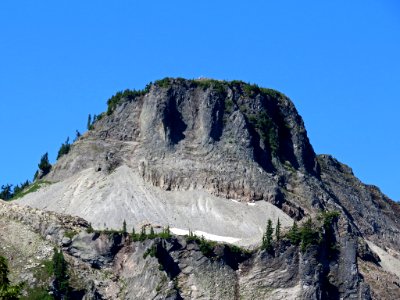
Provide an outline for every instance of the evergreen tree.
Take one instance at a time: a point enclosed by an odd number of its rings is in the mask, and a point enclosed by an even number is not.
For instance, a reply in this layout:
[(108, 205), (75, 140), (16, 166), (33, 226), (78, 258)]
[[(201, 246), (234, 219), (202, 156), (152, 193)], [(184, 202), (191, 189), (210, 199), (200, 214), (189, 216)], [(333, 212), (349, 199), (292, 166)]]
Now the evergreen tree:
[(68, 154), (70, 150), (71, 146), (69, 142), (69, 137), (67, 137), (66, 142), (62, 144), (58, 152), (57, 159), (57, 160), (64, 155)]
[(280, 220), (278, 217), (277, 224), (275, 229), (275, 233), (276, 241), (279, 241), (281, 238), (281, 231), (280, 233), (281, 227)]
[(68, 299), (69, 289), (70, 291), (67, 269), (67, 264), (64, 258), (62, 251), (58, 251), (55, 247), (52, 261), (53, 263), (53, 270), (55, 279), (54, 280), (54, 287), (56, 291), (56, 294), (59, 294), (57, 298), (62, 299)]
[(145, 240), (147, 236), (146, 235), (146, 231), (145, 226), (142, 226), (141, 228), (141, 232), (139, 236), (139, 241), (143, 241)]
[(0, 256), (0, 299), (10, 300), (14, 300), (18, 299), (21, 294), (23, 284), (15, 285), (14, 286), (10, 284), (10, 280), (8, 279), (9, 271), (7, 262), (6, 258)]
[(48, 155), (47, 151), (41, 158), (40, 163), (38, 165), (39, 168), (42, 172), (42, 177), (46, 175), (50, 172), (52, 166), (49, 162)]
[(136, 228), (132, 227), (132, 231), (131, 236), (132, 241), (137, 241), (138, 239), (137, 235), (135, 231), (135, 229)]
[(287, 236), (291, 243), (295, 245), (298, 245), (300, 243), (301, 239), (301, 238), (297, 223), (295, 222), (294, 222), (292, 227), (288, 233)]
[(151, 239), (153, 239), (157, 236), (156, 235), (154, 231), (154, 229), (151, 225), (150, 230), (149, 238)]
[(10, 200), (13, 197), (12, 186), (11, 184), (1, 185), (0, 199), (6, 200)]
[(314, 230), (314, 225), (311, 218), (309, 218), (302, 226), (300, 230), (301, 244), (301, 251), (305, 251), (309, 245), (313, 245), (318, 243), (319, 238), (319, 234), (318, 231)]
[(92, 125), (92, 121), (91, 114), (88, 115), (87, 125), (87, 129), (90, 130), (91, 130)]
[(124, 218), (123, 225), (122, 232), (125, 236), (127, 233), (127, 227), (125, 219)]
[(77, 129), (76, 131), (76, 138), (75, 136), (74, 142), (78, 140), (81, 136), (81, 134)]
[(263, 249), (269, 252), (270, 251), (272, 250), (272, 243), (273, 233), (274, 231), (272, 225), (272, 221), (269, 219), (268, 219), (266, 231), (263, 237), (262, 244), (262, 249)]

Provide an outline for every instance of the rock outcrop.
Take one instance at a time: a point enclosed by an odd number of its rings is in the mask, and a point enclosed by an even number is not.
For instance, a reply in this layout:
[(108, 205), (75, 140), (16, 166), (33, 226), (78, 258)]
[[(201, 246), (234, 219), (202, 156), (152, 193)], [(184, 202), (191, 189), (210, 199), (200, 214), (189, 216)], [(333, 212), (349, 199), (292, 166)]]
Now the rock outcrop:
[[(87, 299), (270, 299), (320, 299), (351, 298), (370, 299), (369, 287), (355, 271), (356, 257), (352, 246), (342, 250), (349, 252), (339, 258), (329, 258), (326, 254), (329, 250), (327, 245), (312, 246), (303, 251), (297, 246), (283, 240), (277, 244), (273, 252), (258, 250), (249, 252), (224, 244), (208, 244), (205, 251), (201, 240), (179, 237), (147, 239), (143, 241), (132, 241), (130, 236), (119, 232), (91, 232), (87, 223), (80, 219), (4, 203), (0, 203), (0, 212), (4, 226), (0, 239), (8, 245), (13, 245), (14, 241), (4, 234), (16, 224), (29, 234), (19, 236), (18, 244), (25, 244), (25, 249), (29, 249), (29, 242), (35, 234), (47, 248), (47, 253), (32, 266), (27, 266), (17, 272), (12, 264), (16, 281), (30, 279), (29, 284), (33, 286), (44, 283), (37, 280), (37, 270), (42, 260), (51, 256), (52, 246), (61, 247), (70, 267), (70, 283), (76, 297)], [(19, 256), (23, 263), (33, 258)], [(348, 269), (353, 269), (351, 277), (346, 276)]]
[[(24, 197), (17, 204), (79, 216), (85, 219), (98, 229), (112, 228), (119, 229), (125, 219), (129, 228), (150, 224), (161, 227), (169, 225), (177, 230), (197, 230), (213, 236), (231, 238), (241, 245), (255, 247), (260, 240), (268, 217), (276, 224), (279, 217), (285, 232), (296, 221), (302, 223), (310, 217), (315, 219), (322, 211), (337, 211), (340, 217), (334, 227), (331, 239), (335, 240), (336, 258), (329, 254), (329, 247), (320, 244), (300, 252), (298, 246), (282, 243), (273, 255), (260, 251), (233, 265), (221, 255), (211, 259), (201, 254), (196, 243), (188, 243), (182, 238), (131, 243), (121, 236), (110, 237), (82, 232), (69, 241), (59, 233), (53, 242), (63, 245), (69, 257), (96, 270), (111, 268), (115, 278), (114, 296), (129, 299), (157, 298), (231, 299), (296, 298), (304, 299), (379, 298), (400, 294), (398, 273), (387, 261), (398, 262), (400, 249), (400, 207), (373, 186), (365, 185), (354, 176), (351, 169), (328, 155), (315, 155), (302, 120), (290, 99), (281, 93), (236, 81), (228, 82), (204, 79), (198, 80), (173, 79), (167, 78), (150, 85), (143, 91), (121, 93), (110, 99), (108, 111), (100, 116), (91, 129), (72, 145), (70, 153), (60, 158), (44, 180), (54, 183)], [(389, 290), (374, 282), (369, 270), (382, 275)], [(143, 260), (143, 255), (148, 248), (155, 247), (157, 256)], [(121, 281), (133, 288), (121, 289)], [(43, 227), (34, 230), (43, 236)], [(170, 262), (165, 265), (160, 257), (166, 258)]]

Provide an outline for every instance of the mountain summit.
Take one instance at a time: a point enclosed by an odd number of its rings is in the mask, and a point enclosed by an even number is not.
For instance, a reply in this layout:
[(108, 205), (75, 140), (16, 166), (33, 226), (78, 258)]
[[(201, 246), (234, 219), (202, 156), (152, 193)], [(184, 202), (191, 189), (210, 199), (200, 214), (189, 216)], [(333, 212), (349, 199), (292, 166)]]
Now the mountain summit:
[[(254, 254), (239, 258), (226, 252), (221, 255), (201, 256), (205, 264), (195, 264), (187, 258), (193, 249), (180, 238), (157, 246), (158, 260), (167, 273), (169, 280), (175, 280), (174, 297), (201, 299), (279, 299), (283, 297), (294, 299), (384, 298), (390, 295), (400, 295), (399, 281), (400, 271), (392, 266), (400, 265), (400, 222), (400, 206), (381, 193), (377, 187), (363, 184), (355, 177), (350, 168), (328, 155), (316, 155), (309, 141), (303, 121), (291, 100), (279, 92), (238, 81), (229, 82), (207, 79), (193, 80), (166, 78), (150, 84), (142, 91), (126, 91), (118, 93), (108, 100), (108, 111), (99, 116), (89, 130), (76, 141), (67, 155), (62, 156), (44, 178), (48, 183), (36, 192), (27, 194), (16, 204), (80, 217), (88, 221), (96, 230), (120, 229), (123, 223), (130, 228), (169, 226), (172, 233), (179, 234), (194, 232), (209, 239), (255, 249), (260, 245), (268, 218), (275, 228), (280, 222), (284, 234), (293, 233), (294, 221), (305, 228), (312, 222), (321, 226), (318, 242), (309, 242), (313, 246), (308, 249), (304, 232), (300, 246), (293, 239), (278, 241), (274, 251), (255, 250)], [(140, 274), (134, 279), (122, 264), (118, 274), (137, 287)], [(82, 233), (73, 238), (70, 248), (66, 249), (73, 256), (74, 243), (82, 243), (87, 237)], [(161, 275), (149, 267), (140, 265), (143, 270), (155, 278)], [(204, 278), (209, 271), (219, 285), (215, 286)], [(140, 295), (145, 298), (153, 292), (151, 286), (146, 286)], [(135, 249), (120, 247), (135, 259)], [(215, 270), (219, 266), (224, 269), (230, 280)], [(129, 299), (135, 299), (135, 291), (128, 288)], [(164, 263), (168, 256), (177, 265)]]

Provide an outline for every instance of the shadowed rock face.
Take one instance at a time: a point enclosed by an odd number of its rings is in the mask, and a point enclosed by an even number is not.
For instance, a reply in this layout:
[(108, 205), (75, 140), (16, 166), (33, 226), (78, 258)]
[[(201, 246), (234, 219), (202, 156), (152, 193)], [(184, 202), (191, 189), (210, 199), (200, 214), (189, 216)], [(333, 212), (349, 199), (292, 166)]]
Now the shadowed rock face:
[[(167, 281), (155, 269), (159, 266), (153, 261), (147, 264), (140, 259), (148, 245), (126, 246), (123, 242), (85, 235), (79, 236), (68, 248), (69, 254), (101, 269), (107, 264), (127, 264), (119, 272), (141, 292), (130, 290), (128, 299), (145, 298), (157, 287), (156, 281), (176, 299), (185, 298), (256, 299), (271, 298), (332, 299), (347, 298), (370, 299), (368, 284), (378, 289), (371, 291), (375, 298), (385, 298), (387, 294), (381, 285), (371, 284), (371, 277), (365, 268), (392, 273), (384, 278), (397, 278), (384, 260), (380, 266), (379, 258), (395, 261), (400, 258), (400, 210), (399, 205), (386, 197), (375, 187), (363, 184), (355, 177), (349, 168), (328, 155), (316, 156), (310, 143), (302, 120), (291, 101), (279, 92), (242, 83), (207, 80), (166, 79), (152, 84), (146, 92), (120, 99), (118, 104), (94, 124), (94, 128), (73, 144), (71, 152), (60, 159), (45, 179), (56, 183), (24, 197), (20, 204), (82, 216), (100, 228), (105, 222), (115, 228), (126, 218), (129, 226), (150, 223), (203, 231), (213, 234), (259, 240), (267, 218), (283, 220), (286, 227), (290, 226), (292, 219), (300, 221), (309, 216), (314, 217), (323, 210), (335, 210), (341, 214), (333, 232), (339, 257), (327, 259), (327, 245), (302, 255), (297, 248), (282, 246), (280, 252), (273, 256), (260, 253), (232, 266), (229, 261), (215, 265), (183, 242), (158, 248), (162, 257), (178, 264)], [(372, 252), (365, 240), (379, 246), (382, 257)], [(142, 289), (141, 275), (153, 278), (150, 285)], [(97, 249), (118, 244), (114, 250), (105, 255)], [(169, 280), (176, 281), (180, 289), (163, 287)], [(400, 293), (394, 280), (390, 279), (391, 293)], [(218, 288), (211, 284), (210, 277), (222, 282)], [(245, 204), (254, 202), (258, 215)], [(240, 209), (227, 199), (239, 201)], [(265, 211), (265, 220), (258, 216)], [(141, 265), (143, 272), (133, 267)], [(201, 287), (202, 291), (195, 290), (192, 286)], [(237, 227), (237, 236), (232, 235)]]

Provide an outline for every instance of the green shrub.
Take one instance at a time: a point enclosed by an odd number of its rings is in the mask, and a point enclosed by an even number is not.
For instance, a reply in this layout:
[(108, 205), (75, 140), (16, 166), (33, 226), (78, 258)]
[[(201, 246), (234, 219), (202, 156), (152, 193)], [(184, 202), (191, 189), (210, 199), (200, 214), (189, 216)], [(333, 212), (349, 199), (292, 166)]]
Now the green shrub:
[(64, 232), (64, 236), (69, 238), (71, 239), (78, 234), (76, 231), (72, 230), (68, 230)]
[(48, 174), (50, 171), (52, 167), (52, 166), (49, 162), (48, 155), (47, 151), (41, 158), (41, 159), (38, 165), (39, 169), (43, 172), (42, 177)]
[(200, 250), (203, 254), (203, 255), (207, 257), (211, 257), (215, 256), (214, 251), (214, 247), (218, 244), (214, 241), (210, 241), (206, 240), (205, 239), (203, 235), (199, 240), (199, 246)]
[(265, 96), (267, 96), (278, 99), (278, 98), (282, 98), (285, 96), (279, 92), (275, 90), (267, 88), (260, 88), (260, 92)]
[(211, 89), (221, 96), (225, 96), (226, 94), (225, 85), (228, 84), (224, 81), (222, 81), (211, 79), (197, 79), (199, 80), (194, 80), (191, 82), (192, 84), (193, 85), (200, 88), (204, 90)]
[(296, 222), (294, 222), (293, 225), (289, 231), (286, 236), (292, 244), (297, 245), (301, 242), (301, 237), (298, 226)]
[(171, 78), (167, 77), (164, 78), (156, 81), (155, 80), (155, 85), (156, 85), (162, 88), (168, 88), (170, 86)]
[(244, 84), (243, 86), (243, 90), (247, 97), (252, 97), (260, 93), (260, 88), (255, 84)]
[(69, 137), (67, 137), (66, 141), (61, 146), (58, 152), (57, 156), (57, 160), (64, 155), (68, 154), (70, 152), (71, 146), (69, 142)]
[(304, 252), (308, 247), (312, 245), (316, 245), (319, 243), (320, 239), (319, 231), (315, 229), (315, 225), (310, 217), (301, 227), (299, 231), (301, 239), (301, 250)]
[(234, 102), (232, 100), (228, 99), (226, 99), (225, 102), (225, 113), (230, 114), (231, 114), (233, 110)]
[(114, 111), (116, 107), (125, 101), (129, 101), (134, 99), (137, 97), (144, 95), (149, 92), (151, 86), (151, 82), (150, 84), (146, 85), (145, 89), (141, 90), (133, 90), (125, 89), (127, 90), (117, 92), (117, 93), (107, 100), (107, 104), (108, 106), (107, 111), (107, 115), (111, 115), (113, 111)]
[[(19, 197), (19, 196), (26, 188), (30, 186), (31, 182), (30, 184), (29, 180), (24, 181), (26, 182), (21, 183), (21, 185), (18, 185), (18, 184), (14, 187), (12, 199), (20, 198)], [(1, 195), (0, 198), (2, 198)]]
[(322, 219), (324, 228), (326, 229), (330, 228), (334, 221), (337, 221), (340, 216), (340, 213), (337, 211), (325, 211), (320, 214), (319, 219)]
[(265, 111), (255, 114), (247, 115), (248, 120), (259, 134), (262, 141), (268, 144), (273, 154), (277, 153), (279, 146), (279, 142), (278, 129), (276, 125), (272, 120)]
[(67, 264), (64, 258), (63, 253), (62, 251), (55, 248), (52, 260), (53, 264), (53, 271), (55, 279), (54, 280), (54, 286), (55, 288), (59, 293), (67, 298), (70, 291), (67, 267)]
[(13, 195), (13, 198), (10, 200), (15, 200), (19, 198), (21, 198), (30, 193), (35, 192), (45, 185), (47, 185), (51, 184), (51, 182), (43, 180), (37, 180), (30, 185), (24, 188), (24, 189)]
[(143, 259), (146, 259), (150, 254), (150, 257), (156, 257), (157, 251), (157, 249), (155, 245), (153, 245), (145, 251), (143, 255)]
[(86, 230), (87, 234), (88, 232), (89, 234), (94, 232), (94, 230), (91, 223), (89, 223), (89, 225)]

